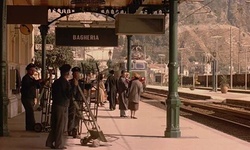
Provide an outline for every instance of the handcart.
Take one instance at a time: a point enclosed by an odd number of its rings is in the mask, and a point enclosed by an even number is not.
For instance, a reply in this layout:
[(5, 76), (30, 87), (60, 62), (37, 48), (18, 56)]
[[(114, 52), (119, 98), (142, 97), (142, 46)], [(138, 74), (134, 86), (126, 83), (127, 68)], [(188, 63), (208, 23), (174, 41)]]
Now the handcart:
[(46, 131), (44, 132), (49, 132), (51, 129), (50, 125), (51, 123), (51, 118), (52, 100), (52, 92), (51, 88), (52, 84), (52, 73), (50, 69), (50, 73), (49, 77), (45, 83), (38, 98), (38, 101), (40, 101), (41, 115), (41, 122), (39, 123), (35, 123), (34, 128), (35, 131), (37, 132)]
[(88, 101), (83, 92), (81, 88), (78, 85), (78, 88), (82, 97), (83, 101), (81, 108), (75, 100), (74, 102), (74, 106), (75, 104), (79, 117), (80, 115), (81, 119), (85, 125), (88, 131), (87, 136), (81, 139), (80, 142), (82, 146), (84, 146), (88, 144), (89, 142), (93, 142), (91, 143), (95, 145), (93, 146), (98, 146), (100, 145), (99, 141), (106, 142), (108, 142), (107, 141), (105, 137), (98, 124), (97, 123), (96, 118), (93, 113), (90, 107), (90, 101)]
[(40, 105), (41, 107), (41, 121), (40, 123), (36, 123), (34, 127), (34, 130), (37, 132), (45, 131), (46, 132), (50, 131), (51, 112), (52, 104), (52, 100), (51, 89), (50, 85), (44, 85), (44, 87), (43, 87), (40, 95), (39, 98), (38, 98), (41, 103)]
[(99, 97), (99, 68), (97, 63), (95, 63), (96, 66), (97, 76), (96, 80), (93, 80), (91, 85), (93, 86), (91, 88), (88, 95), (91, 95), (88, 97), (90, 102), (90, 107), (93, 112), (93, 116), (94, 114), (96, 121), (97, 119), (98, 112), (99, 102), (100, 104)]
[[(78, 115), (83, 113), (81, 112), (86, 110), (84, 107), (85, 104), (83, 98), (80, 99), (82, 100), (73, 100), (76, 104), (77, 102), (77, 109), (74, 103), (74, 107), (71, 107), (69, 113), (71, 113), (72, 120), (70, 129), (72, 129), (67, 133), (70, 135), (74, 138), (78, 137), (77, 136), (77, 135), (81, 135), (82, 131), (83, 120), (82, 119), (82, 115)], [(96, 90), (96, 86), (94, 82), (95, 81), (93, 81), (89, 83), (79, 84), (79, 86), (83, 91), (84, 89), (86, 93), (84, 93), (88, 104), (89, 106), (90, 112), (91, 110), (94, 116), (96, 120), (97, 119), (98, 103), (98, 99), (97, 95), (98, 90)]]

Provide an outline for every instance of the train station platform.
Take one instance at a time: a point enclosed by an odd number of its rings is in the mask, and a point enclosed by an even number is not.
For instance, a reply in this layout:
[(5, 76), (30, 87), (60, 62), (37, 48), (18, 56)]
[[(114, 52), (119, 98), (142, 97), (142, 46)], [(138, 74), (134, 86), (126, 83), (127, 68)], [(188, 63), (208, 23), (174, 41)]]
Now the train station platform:
[[(150, 105), (142, 101), (136, 114), (137, 119), (125, 118), (121, 118), (119, 115), (119, 110), (109, 111), (109, 105), (107, 102), (104, 107), (100, 107), (98, 114), (98, 123), (109, 142), (101, 142), (101, 146), (94, 148), (90, 146), (80, 146), (80, 139), (73, 139), (65, 134), (65, 138), (67, 138), (66, 145), (67, 149), (72, 150), (91, 150), (95, 149), (102, 150), (175, 150), (228, 150), (249, 150), (250, 143), (239, 139), (221, 132), (200, 124), (180, 116), (180, 124), (181, 138), (165, 138), (164, 134), (166, 126), (166, 112), (163, 110)], [(10, 119), (8, 124), (10, 132), (10, 137), (0, 137), (0, 150), (39, 150), (50, 149), (44, 146), (48, 133), (44, 132), (37, 133), (35, 132), (28, 132), (24, 131), (24, 113), (16, 117)], [(40, 112), (36, 111), (37, 120), (39, 121)], [(214, 95), (218, 97), (221, 95), (219, 93)], [(85, 127), (82, 132), (86, 132)]]

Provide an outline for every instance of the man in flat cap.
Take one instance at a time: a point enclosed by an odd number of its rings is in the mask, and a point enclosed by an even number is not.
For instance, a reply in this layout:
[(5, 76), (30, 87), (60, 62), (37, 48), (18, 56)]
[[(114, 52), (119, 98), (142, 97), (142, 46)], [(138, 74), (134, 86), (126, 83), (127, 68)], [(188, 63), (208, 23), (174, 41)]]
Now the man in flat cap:
[(81, 106), (82, 101), (82, 97), (78, 88), (78, 84), (80, 86), (83, 91), (84, 87), (84, 81), (80, 79), (81, 71), (82, 70), (78, 67), (75, 67), (71, 69), (72, 74), (73, 78), (70, 80), (69, 80), (71, 87), (72, 96), (70, 100), (70, 104), (68, 114), (68, 134), (69, 136), (73, 135), (74, 139), (76, 137), (78, 126), (79, 128), (79, 122), (80, 120), (78, 116), (77, 115), (76, 108), (73, 102), (75, 101)]
[(41, 80), (36, 80), (33, 76), (36, 71), (36, 67), (34, 64), (30, 63), (26, 68), (27, 73), (26, 74), (22, 79), (21, 82), (21, 101), (24, 107), (25, 111), (25, 118), (26, 126), (25, 124), (26, 131), (34, 131), (35, 120), (33, 106), (34, 108), (34, 99), (36, 96), (36, 89), (40, 88), (40, 84)]
[(51, 148), (54, 149), (66, 149), (63, 137), (63, 135), (65, 128), (67, 117), (67, 111), (69, 106), (71, 93), (70, 91), (71, 89), (69, 81), (68, 83), (69, 74), (71, 67), (69, 64), (64, 64), (60, 68), (59, 67), (61, 76), (53, 82), (52, 87), (52, 97), (53, 101), (52, 103), (51, 122), (51, 130), (46, 141), (46, 146)]

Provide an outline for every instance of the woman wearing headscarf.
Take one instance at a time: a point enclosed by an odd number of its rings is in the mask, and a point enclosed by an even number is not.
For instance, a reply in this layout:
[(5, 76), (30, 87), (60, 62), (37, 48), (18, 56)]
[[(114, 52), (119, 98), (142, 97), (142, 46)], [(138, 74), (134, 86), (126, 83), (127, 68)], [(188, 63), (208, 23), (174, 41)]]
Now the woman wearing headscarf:
[(139, 108), (139, 106), (140, 96), (143, 91), (143, 86), (141, 82), (139, 81), (140, 75), (136, 73), (134, 73), (133, 78), (130, 82), (129, 85), (129, 90), (128, 99), (129, 103), (128, 104), (128, 108), (131, 112), (131, 118), (134, 119), (138, 119), (135, 117), (135, 113)]

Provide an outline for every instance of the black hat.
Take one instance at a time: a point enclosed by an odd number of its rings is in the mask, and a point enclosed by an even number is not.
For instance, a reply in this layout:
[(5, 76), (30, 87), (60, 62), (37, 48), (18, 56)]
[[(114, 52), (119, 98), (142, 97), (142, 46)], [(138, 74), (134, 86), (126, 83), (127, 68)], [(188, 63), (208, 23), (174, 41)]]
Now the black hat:
[(110, 74), (114, 74), (114, 70), (110, 70), (109, 72)]
[(65, 64), (63, 65), (58, 69), (62, 72), (60, 73), (65, 73), (70, 71), (71, 67), (69, 64)]
[(73, 72), (81, 72), (81, 69), (78, 67), (74, 67), (70, 70)]
[(26, 70), (30, 70), (32, 68), (36, 68), (36, 65), (32, 63), (31, 63), (26, 66)]

